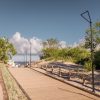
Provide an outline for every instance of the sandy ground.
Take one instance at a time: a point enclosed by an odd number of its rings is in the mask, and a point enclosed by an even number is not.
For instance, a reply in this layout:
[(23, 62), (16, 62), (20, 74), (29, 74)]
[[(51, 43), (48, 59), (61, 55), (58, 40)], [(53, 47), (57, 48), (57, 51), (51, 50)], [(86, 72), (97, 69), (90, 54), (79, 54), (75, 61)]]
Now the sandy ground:
[(51, 78), (42, 74), (39, 73), (35, 71), (31, 70), (28, 68), (9, 68), (9, 69), (12, 74), (17, 80), (20, 84), (30, 97), (33, 100), (99, 100), (99, 98), (88, 93), (78, 89), (66, 84), (59, 81)]

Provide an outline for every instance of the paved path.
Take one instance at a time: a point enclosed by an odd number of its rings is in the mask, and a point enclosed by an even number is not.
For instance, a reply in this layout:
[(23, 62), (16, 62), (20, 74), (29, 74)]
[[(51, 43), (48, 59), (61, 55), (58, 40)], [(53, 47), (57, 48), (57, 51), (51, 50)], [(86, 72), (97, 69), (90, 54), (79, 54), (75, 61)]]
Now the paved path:
[(9, 69), (12, 74), (17, 80), (20, 84), (30, 97), (33, 100), (99, 100), (99, 98), (92, 95), (81, 90), (75, 88), (71, 86), (61, 82), (57, 80), (56, 80), (44, 75), (37, 72), (29, 69), (27, 68), (9, 68)]
[(2, 88), (0, 83), (0, 100), (3, 100), (3, 93)]

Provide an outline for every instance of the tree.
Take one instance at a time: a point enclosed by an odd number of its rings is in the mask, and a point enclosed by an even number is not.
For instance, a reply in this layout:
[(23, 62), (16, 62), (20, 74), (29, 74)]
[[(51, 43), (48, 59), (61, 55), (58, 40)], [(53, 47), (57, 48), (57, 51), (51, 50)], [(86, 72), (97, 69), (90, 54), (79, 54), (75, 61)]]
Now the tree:
[[(100, 22), (96, 22), (93, 26), (92, 28), (93, 40), (93, 49), (95, 50), (96, 47), (98, 47), (96, 46), (100, 44)], [(91, 33), (89, 28), (86, 32), (85, 41), (85, 47), (87, 48), (91, 48)]]
[[(93, 47), (93, 51), (94, 51), (93, 57), (94, 59), (93, 60), (94, 64), (96, 67), (96, 69), (99, 65), (100, 67), (99, 63), (100, 65), (100, 59), (99, 61), (100, 57), (100, 52), (95, 51), (98, 49), (100, 49), (99, 45), (100, 45), (100, 22), (96, 22), (93, 26), (92, 29), (93, 41), (93, 45), (92, 43)], [(85, 37), (85, 47), (89, 49), (91, 48), (91, 33), (89, 28), (86, 32), (87, 33)], [(85, 65), (87, 68), (85, 69), (91, 70), (91, 61), (89, 61), (85, 63)], [(99, 48), (97, 48), (98, 46)]]
[(51, 38), (49, 40), (48, 38), (45, 42), (44, 40), (43, 43), (44, 48), (58, 48), (59, 46), (59, 41), (57, 39)]
[(67, 54), (67, 56), (72, 58), (75, 63), (79, 64), (84, 65), (86, 61), (88, 61), (90, 57), (90, 52), (83, 48), (77, 47), (73, 48), (70, 48)]
[(8, 62), (6, 61), (12, 57), (12, 56), (16, 54), (16, 51), (13, 45), (5, 38), (0, 38), (0, 60), (4, 62)]
[(95, 35), (97, 35), (96, 38), (97, 43), (100, 44), (100, 22), (96, 22), (95, 24), (96, 32), (97, 34)]

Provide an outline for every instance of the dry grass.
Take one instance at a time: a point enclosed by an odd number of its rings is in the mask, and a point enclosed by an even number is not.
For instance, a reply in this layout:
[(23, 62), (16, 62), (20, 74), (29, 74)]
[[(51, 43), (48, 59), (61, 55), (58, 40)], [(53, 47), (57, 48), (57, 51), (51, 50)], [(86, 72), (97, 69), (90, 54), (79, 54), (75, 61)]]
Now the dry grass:
[(29, 100), (27, 98), (21, 90), (15, 81), (10, 74), (6, 67), (7, 66), (1, 63), (0, 64), (0, 68), (1, 68), (4, 81), (7, 91), (9, 99), (10, 100)]

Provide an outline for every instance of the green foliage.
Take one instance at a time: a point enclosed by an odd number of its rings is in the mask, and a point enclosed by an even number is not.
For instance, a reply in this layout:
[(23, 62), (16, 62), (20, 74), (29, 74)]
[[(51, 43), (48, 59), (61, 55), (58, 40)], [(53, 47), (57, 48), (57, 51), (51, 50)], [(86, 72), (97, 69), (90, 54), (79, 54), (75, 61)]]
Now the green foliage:
[(83, 47), (85, 46), (80, 46), (73, 48), (61, 48), (57, 45), (55, 46), (51, 46), (53, 42), (50, 43), (50, 40), (47, 44), (51, 45), (49, 47), (48, 45), (46, 46), (45, 47), (42, 51), (42, 55), (43, 54), (41, 58), (47, 60), (55, 60), (55, 61), (59, 60), (64, 61), (68, 61), (83, 65), (86, 66), (84, 68), (88, 71), (92, 70), (91, 69), (90, 58), (90, 54), (91, 54), (89, 50), (88, 52), (88, 50)]
[(43, 43), (44, 48), (58, 48), (59, 46), (59, 41), (57, 39), (51, 38), (49, 40), (48, 38), (45, 42), (44, 40)]
[[(93, 49), (95, 50), (96, 47), (99, 43), (100, 45), (100, 22), (96, 22), (93, 26), (92, 28), (93, 42)], [(87, 48), (91, 48), (91, 32), (89, 28), (86, 32), (87, 33), (85, 37), (85, 47)]]
[(54, 48), (45, 48), (47, 49), (43, 49), (43, 58), (51, 58), (52, 57), (57, 58), (59, 50)]
[(98, 51), (96, 51), (94, 57), (94, 63), (96, 67), (96, 69), (100, 69), (100, 50)]
[(86, 71), (91, 71), (92, 69), (91, 65), (91, 61), (87, 61), (86, 63), (85, 61), (84, 67)]
[(13, 45), (11, 43), (10, 44), (8, 40), (4, 38), (0, 38), (0, 60), (6, 63), (8, 59), (10, 59), (12, 55), (15, 55), (16, 53), (16, 51)]
[[(96, 69), (100, 69), (100, 51), (96, 51), (96, 48), (99, 44), (100, 46), (100, 22), (96, 22), (93, 26), (92, 29), (93, 41), (93, 45), (92, 43), (93, 47), (93, 51), (95, 52), (94, 55), (94, 66), (96, 66)], [(85, 37), (85, 47), (89, 49), (91, 49), (91, 33), (89, 28), (86, 32), (87, 33)], [(88, 62), (87, 61), (87, 63), (88, 63)]]
[(75, 63), (79, 64), (84, 65), (86, 61), (88, 61), (90, 57), (90, 52), (83, 48), (74, 48), (72, 49), (73, 53), (73, 58), (75, 59)]
[(56, 49), (58, 48), (47, 48), (43, 49), (43, 54), (42, 59), (58, 60), (69, 61), (84, 65), (85, 62), (89, 60), (90, 54), (90, 52), (83, 48), (77, 48), (79, 47), (75, 48), (66, 48), (60, 49), (62, 48), (58, 49), (60, 48)]

